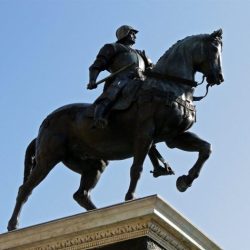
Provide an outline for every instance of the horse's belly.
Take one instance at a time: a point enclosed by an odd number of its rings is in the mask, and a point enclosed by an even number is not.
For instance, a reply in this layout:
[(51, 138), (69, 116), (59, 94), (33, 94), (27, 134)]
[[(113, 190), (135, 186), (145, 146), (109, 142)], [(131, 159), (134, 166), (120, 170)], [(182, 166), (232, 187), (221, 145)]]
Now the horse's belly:
[(79, 158), (86, 158), (86, 159), (90, 158), (94, 158), (108, 160), (121, 160), (126, 159), (132, 157), (132, 149), (133, 148), (128, 145), (120, 144), (114, 144), (102, 142), (96, 142), (88, 146), (80, 144), (75, 144), (74, 148), (70, 149), (73, 154), (77, 154)]
[(95, 152), (95, 157), (108, 160), (121, 160), (126, 159), (132, 157), (133, 152), (132, 151), (132, 145), (127, 144), (123, 143), (118, 143), (114, 144), (108, 143), (103, 142), (105, 143), (100, 143), (93, 145)]
[(74, 137), (74, 142), (70, 143), (72, 146), (74, 143), (74, 148), (71, 149), (75, 151), (81, 152), (87, 156), (108, 160), (117, 160), (126, 159), (132, 157), (133, 149), (133, 142), (132, 137), (127, 135), (126, 131), (110, 129), (111, 128), (103, 129), (89, 129), (87, 125), (82, 131), (85, 131), (81, 134), (79, 132), (78, 137)]

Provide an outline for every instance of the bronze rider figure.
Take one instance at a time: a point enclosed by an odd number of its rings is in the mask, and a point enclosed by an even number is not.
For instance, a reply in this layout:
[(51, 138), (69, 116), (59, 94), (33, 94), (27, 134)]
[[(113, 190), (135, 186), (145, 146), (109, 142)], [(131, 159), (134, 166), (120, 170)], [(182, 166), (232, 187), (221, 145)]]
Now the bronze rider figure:
[(95, 101), (94, 123), (97, 128), (104, 128), (107, 126), (108, 122), (105, 116), (111, 108), (122, 88), (131, 80), (139, 80), (143, 81), (145, 79), (144, 72), (153, 65), (150, 59), (149, 60), (144, 51), (139, 50), (132, 48), (135, 43), (137, 30), (127, 25), (123, 25), (117, 29), (116, 33), (117, 41), (114, 43), (105, 44), (100, 50), (93, 64), (89, 68), (89, 83), (87, 87), (89, 89), (93, 89), (97, 87), (96, 80), (100, 72), (106, 70), (112, 73), (118, 72), (121, 68), (132, 65), (105, 82), (103, 94)]
[[(94, 122), (96, 128), (104, 128), (107, 126), (108, 122), (106, 115), (110, 110), (112, 106), (117, 99), (119, 94), (122, 89), (129, 81), (134, 80), (145, 81), (145, 76), (144, 74), (145, 70), (151, 69), (153, 65), (150, 59), (146, 56), (145, 51), (137, 50), (132, 47), (135, 43), (137, 30), (127, 25), (123, 25), (117, 29), (116, 33), (117, 41), (114, 43), (105, 44), (100, 50), (93, 64), (89, 68), (89, 83), (87, 87), (89, 89), (97, 88), (96, 80), (100, 72), (106, 70), (110, 72), (114, 76), (108, 79), (105, 83), (103, 93), (99, 96), (95, 102)], [(148, 154), (150, 159), (154, 166), (153, 176), (157, 177), (161, 175), (165, 175), (174, 174), (174, 172), (158, 151), (153, 144)], [(159, 161), (163, 163), (164, 167), (160, 167)], [(126, 68), (124, 70), (120, 71), (122, 68)]]

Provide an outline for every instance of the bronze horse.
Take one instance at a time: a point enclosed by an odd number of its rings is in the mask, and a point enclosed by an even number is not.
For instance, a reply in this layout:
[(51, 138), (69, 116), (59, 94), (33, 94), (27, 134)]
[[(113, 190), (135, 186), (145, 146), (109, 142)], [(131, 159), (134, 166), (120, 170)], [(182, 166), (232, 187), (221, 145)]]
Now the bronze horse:
[(37, 138), (33, 140), (27, 148), (25, 160), (25, 174), (24, 183), (20, 186), (13, 213), (8, 225), (8, 230), (16, 229), (21, 208), (34, 188), (46, 177), (56, 164), (63, 162), (68, 168), (82, 175), (79, 189), (74, 195), (74, 199), (83, 207), (88, 210), (96, 208), (90, 197), (90, 192), (96, 185), (109, 160), (120, 160), (133, 157), (133, 162), (130, 172), (130, 184), (124, 200), (133, 199), (136, 187), (142, 171), (145, 158), (153, 144), (165, 141), (168, 147), (199, 153), (198, 159), (187, 175), (182, 176), (177, 179), (177, 188), (182, 192), (186, 190), (199, 175), (200, 170), (211, 153), (211, 145), (194, 134), (186, 131), (195, 123), (195, 108), (193, 104), (193, 94), (197, 84), (194, 80), (196, 71), (203, 73), (207, 81), (211, 85), (223, 83), (223, 78), (221, 66), (222, 29), (209, 34), (196, 35), (187, 37), (173, 45), (158, 61), (138, 91), (136, 100), (132, 103), (128, 109), (121, 111), (112, 111), (109, 117), (109, 126), (104, 129), (92, 129), (93, 120), (87, 115), (90, 104), (73, 104), (62, 107), (50, 114), (42, 123)]

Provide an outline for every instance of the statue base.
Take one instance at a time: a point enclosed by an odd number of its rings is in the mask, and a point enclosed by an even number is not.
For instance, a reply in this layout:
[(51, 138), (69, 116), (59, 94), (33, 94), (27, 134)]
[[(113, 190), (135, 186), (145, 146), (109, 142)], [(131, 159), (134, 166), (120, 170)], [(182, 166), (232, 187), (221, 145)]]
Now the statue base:
[(90, 249), (111, 250), (161, 250), (165, 249), (170, 250), (212, 250), (222, 249), (212, 241), (177, 212), (157, 195), (151, 196), (95, 210), (64, 218), (46, 223), (25, 228), (6, 233), (0, 235), (0, 250), (10, 249), (15, 250), (57, 250), (61, 249), (70, 250)]

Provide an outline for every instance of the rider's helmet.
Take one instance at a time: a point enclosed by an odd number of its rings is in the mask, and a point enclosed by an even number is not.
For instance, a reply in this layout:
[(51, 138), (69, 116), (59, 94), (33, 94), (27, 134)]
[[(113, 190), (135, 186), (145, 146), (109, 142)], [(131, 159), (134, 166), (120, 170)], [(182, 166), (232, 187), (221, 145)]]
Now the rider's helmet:
[(138, 31), (132, 27), (127, 25), (123, 25), (117, 29), (116, 32), (116, 36), (118, 40), (119, 41), (126, 37), (129, 33), (131, 31), (135, 31), (133, 32), (138, 33)]

